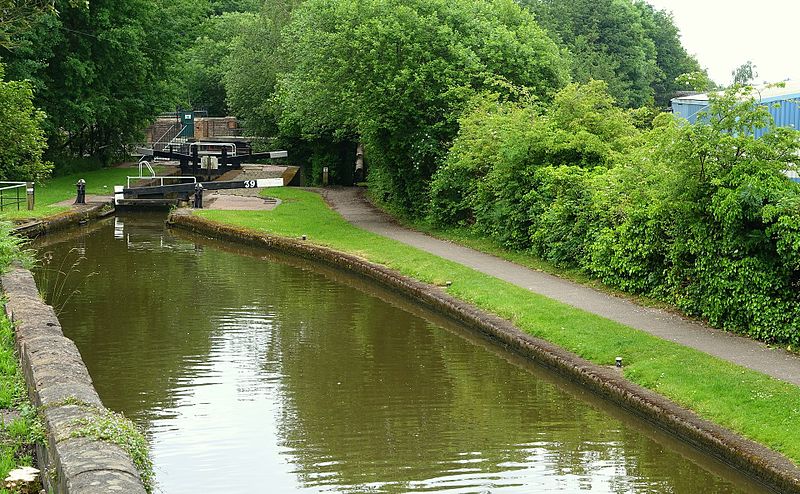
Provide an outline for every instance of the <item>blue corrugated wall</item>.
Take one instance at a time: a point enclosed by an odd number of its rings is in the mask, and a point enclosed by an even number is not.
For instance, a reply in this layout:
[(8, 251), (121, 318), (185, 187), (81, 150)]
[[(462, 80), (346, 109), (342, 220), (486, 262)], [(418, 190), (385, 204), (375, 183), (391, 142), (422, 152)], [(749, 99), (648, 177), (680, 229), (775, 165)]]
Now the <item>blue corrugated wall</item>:
[[(787, 96), (781, 100), (765, 102), (763, 105), (768, 106), (769, 110), (778, 126), (789, 127), (796, 129), (800, 129), (800, 94)], [(698, 114), (707, 108), (708, 104), (704, 101), (692, 102), (681, 102), (674, 99), (672, 103), (673, 113), (677, 116), (687, 119), (691, 123), (695, 122)], [(755, 133), (756, 137), (760, 137), (765, 131), (765, 129), (758, 129)]]

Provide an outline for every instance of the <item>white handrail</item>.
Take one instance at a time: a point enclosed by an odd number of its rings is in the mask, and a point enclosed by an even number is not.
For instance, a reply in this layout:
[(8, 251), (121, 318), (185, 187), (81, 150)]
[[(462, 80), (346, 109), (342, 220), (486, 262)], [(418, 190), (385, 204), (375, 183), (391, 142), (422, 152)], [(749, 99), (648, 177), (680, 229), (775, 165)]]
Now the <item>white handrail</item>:
[(157, 176), (127, 176), (127, 188), (130, 188), (131, 179), (135, 179), (142, 180), (146, 179), (149, 180), (159, 180), (161, 186), (164, 186), (164, 179), (170, 179), (191, 181), (191, 183), (196, 183), (197, 181), (196, 177), (188, 176), (179, 176), (175, 175), (167, 176)]
[(4, 190), (8, 190), (18, 188), (23, 188), (27, 186), (27, 182), (5, 181), (0, 181), (0, 184), (11, 184), (11, 185), (4, 187), (0, 187), (0, 191)]
[(139, 161), (139, 175), (140, 177), (144, 177), (143, 172), (143, 166), (147, 166), (146, 167), (149, 171), (152, 177), (156, 177), (156, 173), (150, 164), (149, 161), (143, 159)]

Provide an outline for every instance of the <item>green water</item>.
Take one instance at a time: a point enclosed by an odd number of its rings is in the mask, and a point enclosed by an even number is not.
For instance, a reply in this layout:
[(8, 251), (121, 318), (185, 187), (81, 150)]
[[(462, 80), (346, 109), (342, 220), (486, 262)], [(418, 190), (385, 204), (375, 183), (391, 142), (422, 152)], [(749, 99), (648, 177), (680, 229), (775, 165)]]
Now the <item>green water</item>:
[(51, 236), (36, 245), (43, 264), (36, 277), (60, 315), (65, 334), (77, 343), (104, 404), (142, 425), (150, 441), (160, 491), (167, 493), (340, 492), (492, 492), (706, 493), (759, 492), (759, 488), (726, 467), (538, 367), (503, 352), (460, 327), (367, 282), (333, 270), (268, 253), (164, 229), (162, 216), (136, 215), (109, 219), (79, 230)]

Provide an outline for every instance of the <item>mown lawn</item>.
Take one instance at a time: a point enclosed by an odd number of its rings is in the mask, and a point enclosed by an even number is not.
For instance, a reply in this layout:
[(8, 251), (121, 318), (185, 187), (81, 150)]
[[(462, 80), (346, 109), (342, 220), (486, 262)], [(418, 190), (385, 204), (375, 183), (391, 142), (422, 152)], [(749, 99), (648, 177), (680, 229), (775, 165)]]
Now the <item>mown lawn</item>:
[(800, 388), (680, 345), (666, 341), (637, 330), (533, 293), (509, 283), (403, 244), (354, 227), (325, 205), (320, 196), (311, 192), (288, 188), (269, 189), (269, 194), (284, 201), (274, 211), (200, 211), (196, 213), (208, 219), (273, 234), (294, 237), (307, 235), (308, 241), (353, 254), (389, 267), (418, 280), (438, 285), (453, 282), (446, 290), (449, 294), (508, 319), (524, 331), (557, 344), (597, 364), (613, 365), (615, 357), (622, 356), (626, 364), (623, 374), (630, 380), (659, 393), (711, 420), (782, 453), (800, 466)]
[[(68, 210), (70, 206), (56, 206), (55, 204), (68, 199), (74, 200), (76, 196), (76, 183), (81, 178), (86, 181), (86, 195), (112, 195), (114, 185), (125, 185), (127, 176), (138, 175), (138, 169), (130, 168), (105, 168), (101, 169), (52, 178), (35, 184), (35, 210), (27, 211), (24, 202), (18, 212), (15, 206), (0, 212), (0, 220), (21, 220), (29, 218), (39, 218), (56, 214)], [(158, 167), (156, 173), (161, 173)]]

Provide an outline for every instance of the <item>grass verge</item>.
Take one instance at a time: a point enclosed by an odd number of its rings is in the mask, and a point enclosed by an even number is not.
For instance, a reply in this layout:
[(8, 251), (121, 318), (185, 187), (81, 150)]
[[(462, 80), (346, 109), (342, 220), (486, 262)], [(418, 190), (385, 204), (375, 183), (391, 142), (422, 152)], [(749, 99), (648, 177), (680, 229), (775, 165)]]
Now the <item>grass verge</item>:
[[(34, 466), (34, 444), (44, 441), (44, 430), (35, 408), (28, 401), (24, 381), (19, 366), (14, 346), (14, 334), (10, 321), (5, 317), (4, 313), (0, 313), (0, 409), (5, 413), (15, 411), (15, 417), (11, 420), (0, 424), (0, 481), (6, 477), (10, 471), (23, 466)], [(11, 493), (0, 484), (0, 493)]]
[(657, 308), (679, 314), (683, 317), (688, 317), (675, 307), (665, 302), (645, 296), (622, 291), (613, 287), (606, 285), (577, 268), (561, 267), (543, 259), (539, 258), (528, 252), (511, 250), (494, 240), (483, 236), (465, 227), (455, 227), (444, 229), (433, 226), (430, 222), (423, 220), (416, 220), (408, 217), (402, 212), (379, 200), (370, 194), (366, 194), (370, 203), (390, 216), (401, 225), (419, 231), (436, 238), (449, 241), (529, 268), (533, 270), (540, 271), (574, 282), (611, 295), (630, 300), (640, 305)]
[(505, 318), (527, 333), (552, 342), (598, 365), (613, 365), (616, 356), (622, 356), (626, 364), (624, 375), (629, 380), (657, 392), (708, 419), (778, 451), (800, 465), (800, 396), (800, 388), (680, 345), (659, 338), (530, 292), (522, 288), (393, 240), (354, 227), (325, 205), (318, 194), (290, 188), (269, 189), (269, 195), (283, 200), (282, 205), (272, 211), (202, 211), (195, 213), (209, 220), (288, 237), (307, 235), (308, 241), (362, 257), (372, 262), (384, 265), (417, 280), (441, 286), (453, 282), (446, 290), (450, 295)]
[[(105, 168), (96, 170), (81, 172), (49, 179), (35, 184), (35, 209), (31, 211), (26, 210), (24, 203), (19, 211), (14, 208), (0, 211), (0, 220), (21, 220), (51, 216), (69, 210), (69, 206), (56, 206), (57, 203), (70, 199), (74, 199), (76, 195), (76, 183), (81, 178), (86, 181), (86, 195), (112, 195), (114, 185), (125, 185), (127, 175), (138, 175), (138, 169), (128, 168)], [(156, 173), (162, 173), (157, 166)]]

